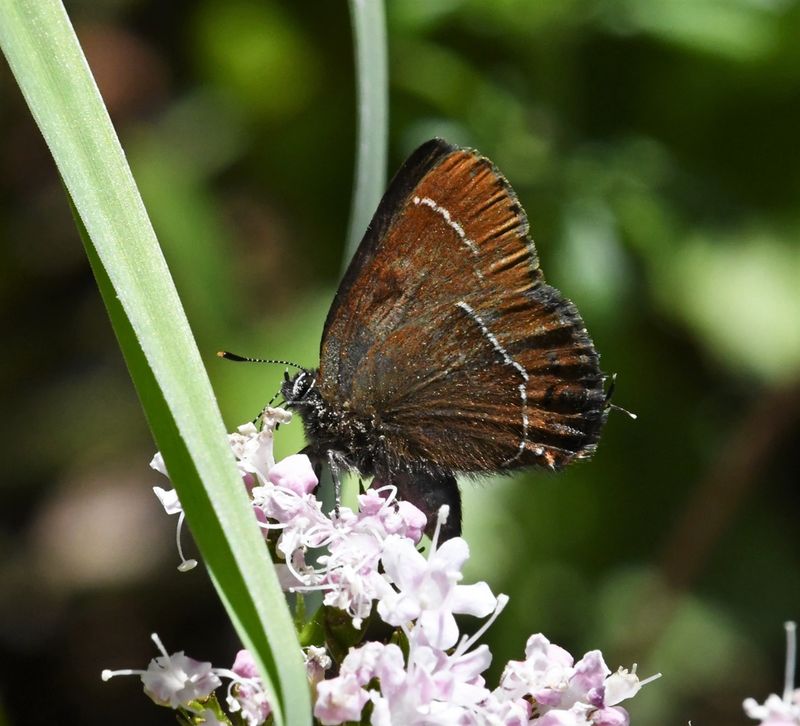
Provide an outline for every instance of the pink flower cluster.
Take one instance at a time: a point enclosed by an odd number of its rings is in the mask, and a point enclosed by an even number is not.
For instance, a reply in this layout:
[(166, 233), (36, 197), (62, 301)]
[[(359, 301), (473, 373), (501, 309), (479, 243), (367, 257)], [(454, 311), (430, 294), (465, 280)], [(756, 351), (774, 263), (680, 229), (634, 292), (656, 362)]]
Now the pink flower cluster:
[(486, 724), (556, 726), (628, 726), (628, 713), (616, 704), (635, 695), (643, 684), (634, 673), (622, 670), (612, 675), (598, 651), (587, 653), (577, 664), (565, 650), (552, 644), (541, 634), (531, 636), (527, 644), (525, 660), (508, 662), (497, 689), (489, 691), (482, 675), (492, 660), (487, 645), (473, 647), (475, 638), (464, 638), (451, 652), (435, 648), (428, 644), (421, 628), (411, 632), (407, 659), (397, 645), (370, 642), (351, 650), (342, 662), (339, 676), (320, 683), (314, 714), (323, 725), (360, 720), (364, 706), (371, 702), (373, 709), (370, 723), (374, 726), (440, 724)]
[[(324, 673), (333, 664), (322, 648), (312, 646), (304, 651), (307, 675), (317, 691), (314, 715), (320, 724), (329, 725), (361, 720), (366, 704), (372, 704), (370, 723), (376, 726), (405, 725), (492, 724), (514, 726), (628, 726), (628, 713), (616, 704), (635, 695), (646, 681), (640, 682), (635, 674), (622, 670), (611, 674), (598, 651), (591, 651), (575, 664), (569, 654), (538, 633), (528, 640), (525, 660), (508, 662), (498, 688), (489, 691), (482, 676), (492, 659), (487, 645), (473, 646), (484, 629), (471, 638), (464, 637), (453, 650), (440, 650), (427, 644), (423, 629), (411, 630), (407, 658), (399, 646), (369, 641), (351, 650), (341, 663), (338, 676), (323, 680)], [(252, 658), (245, 649), (239, 652), (231, 669), (213, 668), (210, 663), (195, 660), (180, 652), (168, 655), (156, 634), (152, 636), (162, 655), (153, 659), (146, 670), (103, 671), (103, 680), (119, 675), (139, 675), (146, 693), (155, 703), (202, 717), (207, 724), (223, 723), (204, 703), (226, 677), (230, 680), (225, 701), (230, 713), (237, 713), (247, 726), (261, 726), (272, 712)], [(507, 599), (499, 597), (495, 615), (503, 608)]]
[[(317, 482), (307, 456), (295, 455), (282, 460), (267, 473), (265, 484), (252, 489), (253, 504), (262, 527), (269, 533), (277, 533), (276, 550), (284, 561), (276, 566), (284, 589), (303, 592), (324, 590), (324, 604), (346, 611), (352, 617), (354, 627), (359, 628), (363, 619), (369, 615), (374, 601), (387, 589), (385, 577), (378, 572), (382, 561), (389, 556), (388, 551), (400, 540), (413, 548), (421, 540), (426, 521), (425, 517), (414, 505), (396, 500), (393, 486), (370, 490), (358, 497), (359, 509), (356, 513), (347, 507), (341, 507), (337, 516), (329, 516), (322, 513), (320, 501), (312, 494)], [(326, 552), (317, 556), (315, 566), (308, 563), (308, 553), (315, 550)]]
[[(277, 565), (284, 588), (301, 592), (322, 590), (325, 606), (347, 612), (356, 630), (374, 613), (397, 633), (392, 642), (364, 641), (349, 650), (335, 669), (324, 644), (305, 650), (308, 677), (316, 695), (313, 715), (323, 725), (368, 719), (371, 724), (495, 724), (553, 726), (627, 726), (630, 718), (619, 702), (634, 696), (646, 681), (639, 681), (634, 669), (610, 672), (599, 651), (591, 651), (575, 662), (571, 655), (539, 634), (529, 637), (523, 660), (507, 663), (497, 688), (489, 689), (483, 676), (493, 657), (487, 645), (477, 642), (503, 609), (509, 598), (493, 594), (486, 583), (462, 584), (462, 569), (469, 556), (468, 544), (459, 536), (439, 545), (438, 531), (448, 514), (444, 506), (426, 554), (418, 550), (427, 519), (414, 505), (396, 499), (396, 490), (389, 486), (367, 491), (358, 498), (358, 511), (343, 507), (327, 516), (313, 493), (318, 481), (306, 456), (296, 455), (275, 464), (272, 452), (274, 426), (289, 419), (283, 410), (266, 409), (261, 430), (248, 423), (229, 438), (239, 469), (251, 495), (257, 519), (281, 560)], [(249, 726), (262, 725), (271, 711), (251, 657), (242, 650), (232, 669), (214, 669), (178, 653), (170, 657), (162, 650), (162, 656), (153, 660), (146, 671), (123, 671), (140, 674), (147, 693), (159, 704), (198, 712), (207, 696), (227, 677), (231, 680), (226, 701), (230, 712), (237, 712)], [(486, 620), (473, 636), (461, 635), (455, 615), (469, 615)], [(155, 490), (168, 513), (183, 515), (174, 492)], [(158, 454), (151, 465), (167, 474)], [(182, 555), (181, 570), (189, 569)]]

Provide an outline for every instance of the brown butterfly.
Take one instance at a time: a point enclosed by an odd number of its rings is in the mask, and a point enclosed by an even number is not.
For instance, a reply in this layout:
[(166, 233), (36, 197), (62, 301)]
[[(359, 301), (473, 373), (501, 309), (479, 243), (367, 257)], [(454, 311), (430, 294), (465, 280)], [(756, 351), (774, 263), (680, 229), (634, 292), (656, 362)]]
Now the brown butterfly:
[(417, 149), (394, 177), (337, 291), (323, 330), (319, 370), (303, 370), (285, 381), (281, 390), (287, 406), (301, 414), (309, 442), (306, 452), (316, 463), (328, 462), (336, 480), (342, 467), (397, 486), (399, 496), (419, 506), (433, 523), (441, 504), (449, 504), (451, 514), (441, 534), (447, 538), (461, 533), (461, 503), (456, 474), (478, 475), (536, 466), (555, 470), (593, 453), (609, 407), (597, 353), (575, 306), (544, 280), (525, 214), (508, 182), (488, 159), (435, 138)]

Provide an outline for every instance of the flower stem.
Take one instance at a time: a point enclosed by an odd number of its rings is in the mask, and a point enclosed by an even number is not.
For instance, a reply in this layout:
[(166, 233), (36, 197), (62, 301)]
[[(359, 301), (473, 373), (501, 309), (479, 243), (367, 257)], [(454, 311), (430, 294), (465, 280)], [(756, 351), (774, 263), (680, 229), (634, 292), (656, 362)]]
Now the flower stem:
[(345, 268), (353, 255), (365, 231), (382, 195), (386, 182), (386, 168), (388, 125), (388, 59), (386, 25), (383, 0), (350, 0), (349, 4), (353, 31), (357, 82), (357, 106), (358, 124), (354, 189), (346, 248), (343, 263)]

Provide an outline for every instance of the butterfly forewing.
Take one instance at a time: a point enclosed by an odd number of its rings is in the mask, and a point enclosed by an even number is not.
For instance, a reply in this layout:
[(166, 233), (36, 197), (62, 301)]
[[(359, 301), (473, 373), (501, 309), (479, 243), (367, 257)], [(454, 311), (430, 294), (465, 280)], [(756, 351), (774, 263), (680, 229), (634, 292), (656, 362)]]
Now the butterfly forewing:
[(395, 177), (347, 273), (326, 322), (321, 351), (320, 386), (325, 399), (369, 420), (378, 421), (389, 449), (400, 460), (436, 463), (439, 468), (470, 472), (508, 469), (533, 464), (558, 466), (592, 451), (605, 417), (604, 379), (594, 347), (574, 306), (543, 281), (525, 215), (509, 185), (489, 161), (475, 153), (435, 140), (418, 149)]
[(527, 236), (527, 222), (510, 187), (494, 169), (489, 161), (473, 153), (435, 139), (419, 148), (398, 172), (383, 199), (337, 293), (322, 335), (321, 366), (323, 378), (345, 388), (356, 376), (361, 357), (374, 338), (430, 312), (441, 301), (446, 302), (480, 288), (488, 300), (491, 286), (528, 288), (538, 275), (535, 251)]

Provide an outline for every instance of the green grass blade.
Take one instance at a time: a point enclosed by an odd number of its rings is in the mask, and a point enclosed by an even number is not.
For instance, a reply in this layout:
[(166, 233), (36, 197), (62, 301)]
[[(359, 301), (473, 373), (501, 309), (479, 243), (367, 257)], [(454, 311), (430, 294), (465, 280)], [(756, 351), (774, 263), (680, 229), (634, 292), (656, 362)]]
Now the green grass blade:
[(345, 268), (354, 253), (385, 190), (388, 128), (388, 59), (386, 24), (383, 0), (350, 0), (351, 23), (353, 31), (356, 61), (358, 126), (354, 190), (344, 263)]
[(213, 393), (183, 310), (120, 145), (63, 6), (55, 0), (0, 0), (0, 45), (50, 149), (85, 232), (87, 252), (150, 425), (182, 501), (190, 527), (213, 580), (245, 645), (251, 649), (273, 691), (273, 702), (279, 722), (295, 724), (310, 723), (309, 692), (293, 624), (233, 462)]

